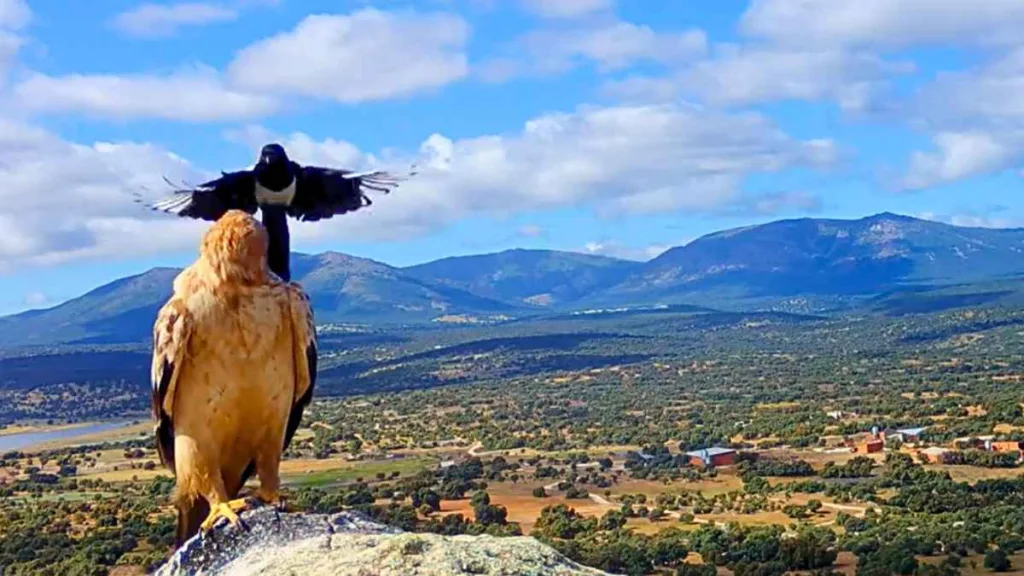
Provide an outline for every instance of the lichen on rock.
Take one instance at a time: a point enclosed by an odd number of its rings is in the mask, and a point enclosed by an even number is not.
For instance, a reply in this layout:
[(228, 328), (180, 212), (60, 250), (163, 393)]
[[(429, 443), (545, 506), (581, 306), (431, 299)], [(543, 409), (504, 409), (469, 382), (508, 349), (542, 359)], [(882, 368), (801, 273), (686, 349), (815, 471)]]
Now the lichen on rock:
[(371, 521), (359, 514), (347, 512), (330, 515), (284, 513), (268, 506), (244, 512), (241, 516), (245, 529), (238, 529), (223, 521), (208, 534), (195, 536), (156, 572), (157, 576), (209, 575), (230, 576), (421, 576), (470, 574), (496, 576), (598, 576), (606, 573), (574, 563), (551, 548), (530, 537), (447, 536), (403, 532)]

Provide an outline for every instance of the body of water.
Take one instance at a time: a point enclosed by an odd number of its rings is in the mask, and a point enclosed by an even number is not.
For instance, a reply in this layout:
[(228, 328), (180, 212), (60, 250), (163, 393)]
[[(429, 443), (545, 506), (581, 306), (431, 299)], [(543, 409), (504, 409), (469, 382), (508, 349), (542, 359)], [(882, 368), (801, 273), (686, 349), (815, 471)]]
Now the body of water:
[(0, 453), (17, 450), (22, 450), (57, 440), (66, 440), (125, 427), (131, 425), (132, 421), (124, 421), (120, 422), (106, 422), (55, 430), (21, 433), (5, 435), (0, 435)]

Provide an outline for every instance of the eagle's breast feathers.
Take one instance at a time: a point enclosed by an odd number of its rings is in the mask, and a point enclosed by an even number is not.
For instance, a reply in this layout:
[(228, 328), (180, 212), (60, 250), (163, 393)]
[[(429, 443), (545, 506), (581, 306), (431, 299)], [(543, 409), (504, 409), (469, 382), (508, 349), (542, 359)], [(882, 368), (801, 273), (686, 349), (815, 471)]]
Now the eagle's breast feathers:
[[(177, 423), (203, 421), (211, 428), (231, 428), (242, 434), (281, 439), (277, 449), (282, 453), (288, 446), (311, 399), (316, 376), (317, 348), (314, 320), (309, 298), (299, 285), (284, 282), (273, 275), (268, 275), (266, 283), (254, 286), (212, 285), (204, 276), (202, 266), (198, 263), (185, 269), (174, 282), (174, 293), (158, 314), (153, 330), (152, 411), (157, 423), (157, 446), (163, 465), (175, 473), (174, 449)], [(219, 438), (228, 433), (227, 429), (202, 431), (205, 438)], [(202, 449), (218, 453), (222, 448), (210, 446)], [(278, 430), (268, 434), (261, 429), (269, 426)]]

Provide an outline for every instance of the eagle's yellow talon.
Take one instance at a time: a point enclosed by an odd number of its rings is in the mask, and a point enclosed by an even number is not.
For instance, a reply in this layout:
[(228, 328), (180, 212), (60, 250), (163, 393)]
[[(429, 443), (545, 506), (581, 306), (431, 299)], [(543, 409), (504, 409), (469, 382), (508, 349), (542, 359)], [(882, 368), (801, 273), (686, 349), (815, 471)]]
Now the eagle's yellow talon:
[(237, 512), (241, 512), (248, 509), (250, 505), (247, 499), (243, 498), (232, 500), (229, 500), (226, 504), (232, 511)]
[(201, 526), (202, 532), (209, 532), (220, 518), (225, 518), (233, 525), (237, 527), (242, 523), (236, 512), (240, 512), (248, 508), (248, 503), (243, 499), (237, 499), (224, 503), (220, 503), (212, 507), (210, 513)]

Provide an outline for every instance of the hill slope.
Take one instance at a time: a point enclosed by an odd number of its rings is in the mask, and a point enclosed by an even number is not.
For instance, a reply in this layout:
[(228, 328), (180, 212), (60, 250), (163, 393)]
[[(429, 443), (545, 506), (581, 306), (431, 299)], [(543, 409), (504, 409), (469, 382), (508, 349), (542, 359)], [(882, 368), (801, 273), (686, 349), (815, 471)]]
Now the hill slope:
[[(402, 323), (411, 322), (428, 322), (446, 314), (483, 316), (515, 313), (515, 307), (443, 285), (435, 285), (412, 277), (396, 268), (371, 260), (330, 252), (318, 255), (293, 254), (293, 276), (310, 294), (319, 323), (344, 322)], [(117, 280), (55, 307), (0, 318), (0, 346), (16, 346), (64, 344), (104, 344), (148, 341), (157, 311), (170, 296), (173, 279), (181, 270), (173, 268), (158, 268), (137, 275)]]
[(316, 256), (296, 255), (295, 278), (310, 295), (319, 322), (385, 322), (392, 323), (429, 321), (443, 315), (490, 315), (514, 313), (515, 307), (436, 282), (419, 279), (399, 269), (371, 260), (328, 251)]
[(483, 297), (521, 304), (525, 303), (542, 306), (561, 306), (622, 281), (628, 274), (640, 268), (642, 263), (601, 256), (559, 251), (515, 249), (492, 254), (447, 258), (403, 269), (416, 278), (461, 289)]
[[(662, 304), (686, 304), (734, 310), (772, 308), (811, 313), (857, 305), (876, 312), (925, 311), (934, 307), (1024, 302), (1024, 229), (964, 228), (888, 213), (855, 220), (809, 219), (786, 220), (710, 234), (644, 263), (558, 251), (512, 250), (495, 254), (450, 258), (402, 269), (366, 259), (330, 252), (318, 255), (293, 254), (293, 275), (309, 291), (320, 323), (347, 322), (382, 324), (427, 323), (449, 316), (497, 317), (601, 307)], [(0, 319), (0, 347), (65, 343), (111, 343), (148, 341), (155, 312), (168, 296), (176, 270), (163, 268), (115, 281), (59, 306)]]
[(45, 310), (34, 310), (11, 316), (0, 318), (0, 346), (29, 345), (42, 345), (67, 342), (92, 343), (127, 342), (149, 340), (157, 309), (170, 297), (172, 280), (181, 270), (174, 268), (155, 268), (141, 274), (116, 280), (60, 305)]
[(631, 303), (682, 302), (715, 305), (808, 296), (843, 298), (869, 296), (904, 286), (939, 286), (1005, 279), (1024, 273), (1024, 229), (966, 228), (886, 213), (856, 220), (804, 219), (776, 221), (768, 224), (713, 233), (661, 254), (614, 287), (594, 296), (593, 302)]

